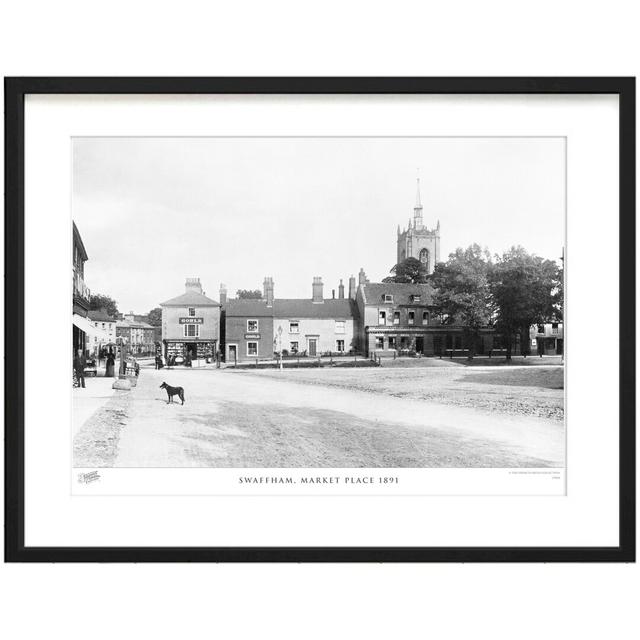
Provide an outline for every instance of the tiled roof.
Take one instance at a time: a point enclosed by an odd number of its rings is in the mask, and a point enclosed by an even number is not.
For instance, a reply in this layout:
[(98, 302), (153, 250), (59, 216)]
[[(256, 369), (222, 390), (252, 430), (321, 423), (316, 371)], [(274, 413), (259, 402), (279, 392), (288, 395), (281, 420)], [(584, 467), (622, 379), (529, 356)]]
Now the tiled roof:
[(225, 312), (228, 317), (239, 316), (245, 316), (268, 317), (273, 315), (273, 307), (267, 307), (265, 299), (230, 299), (223, 306)]
[(357, 309), (354, 301), (348, 298), (340, 299), (342, 298), (335, 299), (326, 299), (321, 303), (315, 303), (310, 299), (276, 299), (274, 303), (274, 315), (278, 318), (328, 318), (347, 319), (355, 316)]
[(88, 310), (88, 316), (92, 321), (109, 322), (116, 322), (116, 318), (110, 316), (104, 309), (98, 310)]
[(160, 306), (219, 306), (219, 303), (196, 291), (190, 291), (171, 299), (160, 304)]
[[(409, 305), (414, 304), (427, 305), (432, 304), (434, 291), (430, 284), (385, 283), (367, 283), (362, 286), (362, 290), (365, 304), (376, 304), (384, 302), (384, 295), (393, 295), (393, 304), (400, 305)], [(420, 295), (420, 301), (418, 302), (411, 297), (415, 295)]]

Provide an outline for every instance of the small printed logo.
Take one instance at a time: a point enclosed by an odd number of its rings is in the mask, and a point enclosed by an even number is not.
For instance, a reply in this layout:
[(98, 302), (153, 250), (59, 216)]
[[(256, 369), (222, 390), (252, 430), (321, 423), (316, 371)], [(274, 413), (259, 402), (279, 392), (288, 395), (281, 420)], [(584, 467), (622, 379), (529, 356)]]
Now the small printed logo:
[(82, 473), (78, 474), (78, 482), (81, 483), (88, 484), (96, 481), (100, 479), (100, 475), (99, 475), (98, 471), (92, 471), (90, 472)]

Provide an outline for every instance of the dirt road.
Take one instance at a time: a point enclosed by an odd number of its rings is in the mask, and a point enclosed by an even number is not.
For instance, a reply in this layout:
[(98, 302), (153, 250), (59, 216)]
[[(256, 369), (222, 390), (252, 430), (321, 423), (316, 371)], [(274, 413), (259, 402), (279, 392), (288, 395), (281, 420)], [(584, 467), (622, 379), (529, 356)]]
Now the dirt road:
[[(562, 421), (533, 417), (484, 412), (475, 409), (322, 384), (299, 384), (291, 371), (278, 378), (273, 371), (249, 373), (219, 370), (190, 370), (156, 371), (143, 368), (137, 387), (126, 396), (116, 396), (84, 425), (75, 438), (75, 466), (158, 467), (516, 467), (564, 466), (564, 429)], [(186, 403), (168, 404), (159, 383), (164, 382), (185, 388)], [(361, 381), (360, 369), (340, 374)], [(98, 432), (101, 447), (92, 446)]]

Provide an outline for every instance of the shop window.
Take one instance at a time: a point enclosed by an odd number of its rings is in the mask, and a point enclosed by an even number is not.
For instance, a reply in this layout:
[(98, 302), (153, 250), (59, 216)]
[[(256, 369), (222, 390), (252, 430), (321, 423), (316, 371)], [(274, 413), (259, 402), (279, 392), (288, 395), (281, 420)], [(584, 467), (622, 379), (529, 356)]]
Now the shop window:
[(394, 336), (390, 336), (388, 340), (389, 342), (389, 348), (391, 349), (395, 349), (396, 347), (396, 337)]
[(248, 320), (247, 321), (247, 332), (257, 332), (258, 330), (258, 320), (256, 319), (250, 319)]
[(292, 333), (299, 333), (299, 322), (290, 322), (289, 325), (289, 332)]
[(250, 356), (257, 356), (258, 354), (258, 343), (256, 342), (247, 342), (247, 355)]
[(337, 340), (336, 343), (336, 350), (339, 352), (344, 352), (345, 348), (345, 341), (343, 340)]
[(384, 347), (384, 338), (382, 337), (376, 337), (376, 349), (383, 349)]
[(400, 324), (400, 311), (394, 311), (393, 318), (393, 324)]
[(339, 334), (343, 334), (345, 333), (346, 321), (337, 321), (339, 320), (335, 321), (335, 333)]

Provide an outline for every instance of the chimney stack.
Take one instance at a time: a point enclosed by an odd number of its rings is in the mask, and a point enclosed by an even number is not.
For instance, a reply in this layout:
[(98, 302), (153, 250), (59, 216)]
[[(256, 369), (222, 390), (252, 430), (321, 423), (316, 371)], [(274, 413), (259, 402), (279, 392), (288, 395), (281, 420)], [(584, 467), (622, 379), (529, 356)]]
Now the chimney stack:
[(335, 289), (332, 289), (332, 299), (335, 299)]
[(185, 292), (196, 292), (202, 295), (202, 287), (199, 278), (187, 278), (185, 285)]
[(263, 283), (263, 298), (265, 299), (267, 307), (272, 307), (274, 302), (274, 283), (272, 277), (265, 277)]
[(349, 279), (349, 298), (355, 300), (356, 296), (356, 280), (355, 278), (352, 274)]
[(339, 299), (344, 299), (344, 286), (343, 281), (341, 278), (340, 281), (338, 289), (338, 295)]
[(227, 289), (225, 284), (221, 283), (220, 286), (219, 291), (219, 295), (220, 303), (224, 306), (227, 302)]
[(366, 277), (366, 275), (363, 268), (361, 266), (360, 272), (359, 270), (358, 283), (359, 285), (366, 284), (368, 281)]
[(312, 301), (315, 303), (323, 303), (323, 285), (321, 277), (314, 277), (312, 287)]

